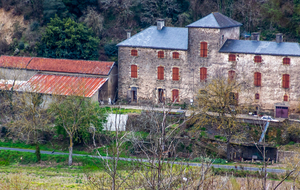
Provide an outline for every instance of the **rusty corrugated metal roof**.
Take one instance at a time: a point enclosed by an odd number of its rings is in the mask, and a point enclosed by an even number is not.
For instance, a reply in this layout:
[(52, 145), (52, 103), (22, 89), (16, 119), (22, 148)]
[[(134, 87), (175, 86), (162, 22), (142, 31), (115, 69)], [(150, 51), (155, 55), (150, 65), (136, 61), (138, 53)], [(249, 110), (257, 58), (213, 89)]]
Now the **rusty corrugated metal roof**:
[(0, 58), (0, 67), (8, 68), (12, 68), (25, 69), (27, 65), (30, 61), (33, 58), (29, 57), (24, 57), (8, 56), (3, 56), (3, 54)]
[(75, 76), (53, 75), (41, 74), (37, 74), (32, 77), (24, 84), (18, 90), (45, 94), (62, 95), (71, 95), (88, 97), (92, 97), (102, 86), (109, 78), (104, 78), (82, 77)]
[(45, 58), (33, 58), (30, 62), (27, 68), (28, 69), (43, 71), (61, 72), (72, 73), (92, 74), (99, 75), (108, 75), (110, 71), (114, 64), (114, 62), (91, 61), (83, 60), (58, 59)]

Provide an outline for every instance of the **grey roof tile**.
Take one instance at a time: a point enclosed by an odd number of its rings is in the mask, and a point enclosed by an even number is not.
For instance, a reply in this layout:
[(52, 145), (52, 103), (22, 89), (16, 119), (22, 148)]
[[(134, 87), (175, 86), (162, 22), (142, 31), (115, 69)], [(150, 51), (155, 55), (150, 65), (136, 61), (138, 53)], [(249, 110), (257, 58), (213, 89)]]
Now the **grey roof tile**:
[(187, 26), (187, 27), (206, 28), (215, 28), (219, 29), (224, 28), (235, 27), (242, 26), (242, 24), (220, 13), (216, 12), (214, 12), (202, 18), (195, 22), (188, 25)]
[(183, 50), (187, 50), (188, 48), (188, 29), (186, 28), (169, 27), (165, 27), (164, 26), (162, 30), (157, 30), (157, 26), (150, 26), (150, 27), (138, 33), (130, 38), (119, 43), (117, 46), (138, 47), (148, 48), (165, 49)]
[(219, 51), (219, 52), (224, 53), (235, 53), (256, 54), (264, 55), (293, 56), (300, 56), (300, 47), (298, 43), (286, 42), (279, 43), (267, 41), (263, 41), (241, 40), (236, 40), (228, 39), (224, 44)]

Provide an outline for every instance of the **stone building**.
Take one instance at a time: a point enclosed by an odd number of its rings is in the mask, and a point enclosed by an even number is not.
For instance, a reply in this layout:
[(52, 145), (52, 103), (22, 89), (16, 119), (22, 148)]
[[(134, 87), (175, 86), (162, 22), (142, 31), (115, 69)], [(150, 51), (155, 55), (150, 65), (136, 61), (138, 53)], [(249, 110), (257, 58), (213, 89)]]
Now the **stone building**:
[(222, 70), (229, 77), (233, 77), (238, 81), (243, 81), (248, 84), (248, 89), (242, 92), (238, 96), (239, 103), (251, 102), (258, 109), (264, 109), (275, 110), (276, 117), (287, 117), (288, 109), (292, 110), (297, 106), (300, 93), (299, 89), (300, 74), (299, 76), (300, 68), (297, 64), (300, 60), (300, 48), (298, 43), (283, 42), (282, 34), (277, 34), (275, 41), (260, 41), (259, 33), (252, 33), (251, 40), (240, 40), (240, 27), (242, 24), (225, 16), (220, 13), (214, 12), (189, 25), (184, 28), (170, 27), (166, 27), (163, 20), (157, 20), (157, 26), (152, 26), (142, 31), (131, 37), (129, 32), (127, 35), (127, 39), (117, 45), (119, 49), (118, 57), (119, 55), (118, 64), (119, 72), (118, 95), (120, 99), (126, 100), (131, 103), (140, 103), (153, 102), (158, 103), (166, 101), (168, 102), (175, 101), (179, 103), (188, 102), (192, 102), (199, 90), (210, 78), (214, 76), (217, 70)]
[(116, 64), (113, 62), (89, 61), (81, 60), (55, 59), (48, 58), (28, 57), (4, 56), (0, 56), (0, 88), (8, 90), (14, 85), (14, 90), (24, 91), (28, 91), (51, 96), (52, 95), (62, 95), (66, 96), (71, 95), (77, 95), (89, 98), (96, 102), (111, 102), (115, 101), (117, 94), (118, 70)]

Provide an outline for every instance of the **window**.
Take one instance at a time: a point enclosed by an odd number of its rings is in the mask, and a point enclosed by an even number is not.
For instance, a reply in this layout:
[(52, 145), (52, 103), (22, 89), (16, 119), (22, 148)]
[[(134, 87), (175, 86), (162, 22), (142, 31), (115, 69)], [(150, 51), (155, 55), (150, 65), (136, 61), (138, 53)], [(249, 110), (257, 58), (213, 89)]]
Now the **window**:
[(131, 78), (137, 78), (137, 65), (131, 65)]
[(229, 95), (229, 101), (230, 105), (238, 105), (238, 93), (230, 92)]
[(203, 67), (201, 67), (200, 70), (200, 81), (206, 81), (207, 77), (207, 68)]
[(131, 52), (131, 56), (137, 56), (138, 55), (138, 51), (134, 49), (132, 49)]
[(236, 61), (236, 55), (232, 54), (230, 54), (229, 57), (229, 61), (230, 61), (233, 62), (231, 61)]
[(162, 80), (164, 80), (164, 67), (160, 66), (157, 68), (157, 79)]
[(173, 59), (179, 59), (179, 53), (177, 52), (173, 52), (172, 55), (173, 55)]
[(283, 101), (288, 101), (288, 96), (289, 95), (285, 94), (283, 99), (285, 100)]
[(283, 65), (290, 65), (290, 58), (283, 58)]
[(158, 58), (164, 58), (164, 51), (158, 51)]
[(254, 85), (257, 86), (261, 86), (261, 73), (257, 72), (255, 72), (254, 75)]
[(289, 75), (287, 74), (283, 74), (282, 79), (282, 87), (285, 88), (289, 88)]
[(207, 57), (207, 42), (201, 42), (200, 45), (200, 57)]
[(172, 102), (179, 102), (179, 90), (175, 89), (173, 90), (172, 91)]
[(172, 72), (172, 77), (173, 81), (178, 81), (179, 79), (179, 68), (175, 67), (173, 67)]
[(158, 97), (159, 103), (163, 103), (164, 101), (164, 90), (160, 88), (158, 90)]
[(261, 63), (262, 61), (262, 57), (258, 55), (254, 57), (254, 62), (257, 63)]
[(235, 80), (235, 71), (231, 70), (229, 71), (228, 72), (228, 81), (231, 82)]
[(256, 93), (255, 96), (255, 100), (259, 100), (259, 93)]

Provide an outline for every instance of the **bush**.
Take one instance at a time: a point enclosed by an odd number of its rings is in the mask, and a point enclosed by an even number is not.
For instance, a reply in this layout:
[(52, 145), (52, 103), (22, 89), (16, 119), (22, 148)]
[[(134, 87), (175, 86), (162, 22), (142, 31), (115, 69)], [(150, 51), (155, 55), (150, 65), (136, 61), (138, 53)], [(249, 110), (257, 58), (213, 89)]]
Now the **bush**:
[(20, 41), (22, 42), (19, 42), (18, 48), (21, 50), (23, 50), (25, 46), (24, 42)]
[(33, 21), (30, 25), (30, 30), (32, 31), (36, 31), (39, 27), (40, 26), (39, 22), (35, 21)]
[(111, 43), (109, 44), (105, 44), (104, 46), (105, 54), (108, 56), (116, 56), (118, 51), (118, 49), (116, 45), (117, 44)]

